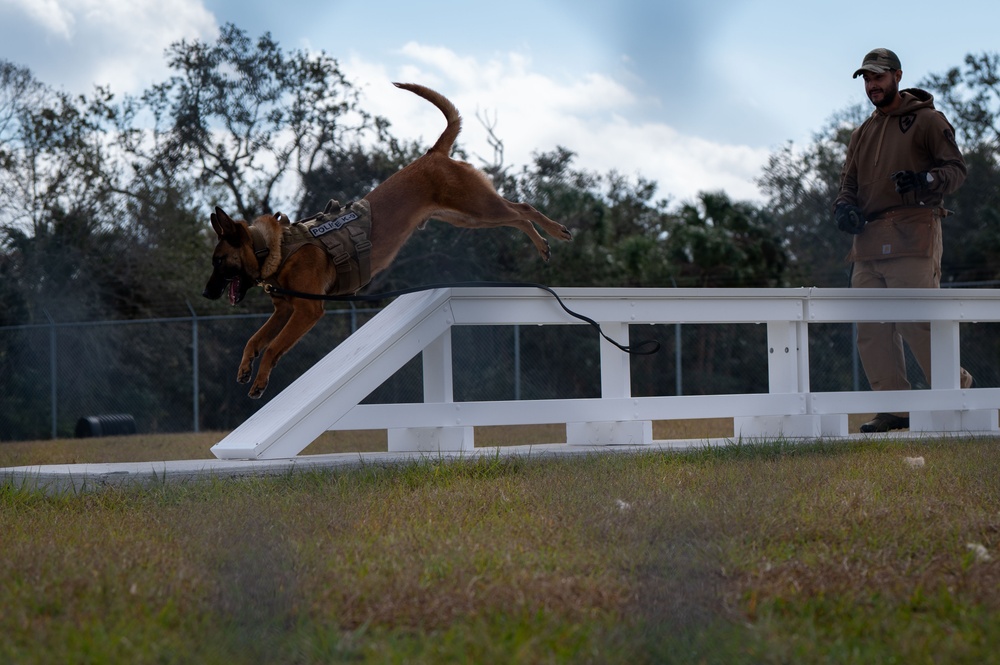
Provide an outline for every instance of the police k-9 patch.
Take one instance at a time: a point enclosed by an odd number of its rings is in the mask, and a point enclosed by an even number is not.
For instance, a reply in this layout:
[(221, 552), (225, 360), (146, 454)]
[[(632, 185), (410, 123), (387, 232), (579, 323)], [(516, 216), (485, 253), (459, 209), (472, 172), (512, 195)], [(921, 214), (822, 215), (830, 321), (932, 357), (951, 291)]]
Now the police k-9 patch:
[(319, 237), (328, 233), (339, 229), (346, 224), (359, 218), (358, 214), (352, 211), (319, 225), (317, 225), (309, 229), (312, 237)]

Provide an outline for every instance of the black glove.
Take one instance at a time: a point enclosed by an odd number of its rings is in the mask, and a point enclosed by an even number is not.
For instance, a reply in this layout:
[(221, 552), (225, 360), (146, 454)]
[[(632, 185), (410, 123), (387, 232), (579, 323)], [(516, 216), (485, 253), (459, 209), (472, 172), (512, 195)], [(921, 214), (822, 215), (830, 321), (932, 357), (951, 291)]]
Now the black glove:
[(930, 191), (935, 178), (930, 172), (926, 171), (917, 172), (911, 171), (897, 171), (890, 175), (895, 184), (895, 191), (900, 194), (904, 194), (915, 191), (919, 193)]
[(861, 233), (867, 221), (862, 211), (859, 207), (848, 204), (839, 204), (835, 210), (835, 218), (839, 229), (844, 232), (856, 235)]

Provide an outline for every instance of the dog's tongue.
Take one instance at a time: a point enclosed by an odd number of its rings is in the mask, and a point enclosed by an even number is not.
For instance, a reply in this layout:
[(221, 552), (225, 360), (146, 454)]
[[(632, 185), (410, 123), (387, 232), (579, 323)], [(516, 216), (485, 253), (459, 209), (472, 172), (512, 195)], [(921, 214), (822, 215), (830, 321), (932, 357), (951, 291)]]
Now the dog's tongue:
[(239, 292), (240, 281), (238, 277), (229, 282), (229, 290), (228, 297), (231, 304), (235, 306), (237, 303)]

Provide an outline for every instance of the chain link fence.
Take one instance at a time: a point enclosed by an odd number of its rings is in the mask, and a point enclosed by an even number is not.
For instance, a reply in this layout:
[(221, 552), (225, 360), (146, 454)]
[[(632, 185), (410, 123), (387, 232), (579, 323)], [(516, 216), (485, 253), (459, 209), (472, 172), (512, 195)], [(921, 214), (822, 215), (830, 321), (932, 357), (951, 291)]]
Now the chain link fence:
[[(0, 441), (72, 437), (79, 419), (102, 414), (132, 415), (139, 432), (230, 431), (381, 310), (355, 308), (330, 310), (311, 332), (277, 364), (264, 399), (251, 401), (246, 395), (248, 387), (234, 381), (245, 342), (267, 317), (266, 313), (199, 317), (192, 309), (188, 317), (126, 321), (56, 322), (0, 327)], [(592, 398), (600, 396), (599, 338), (589, 326), (455, 326), (452, 336), (455, 399), (459, 401), (527, 400), (558, 398)], [(657, 355), (631, 357), (632, 392), (634, 396), (761, 393), (768, 391), (766, 329), (763, 324), (631, 325), (631, 343), (654, 338), (662, 345)], [(855, 352), (852, 324), (815, 324), (810, 326), (810, 386), (814, 392), (869, 389)], [(997, 363), (1000, 340), (996, 324), (962, 324), (962, 364), (973, 373), (980, 388), (1000, 385)], [(358, 397), (368, 404), (422, 401), (422, 368), (418, 355), (370, 395)], [(926, 387), (911, 356), (911, 376), (915, 388)]]

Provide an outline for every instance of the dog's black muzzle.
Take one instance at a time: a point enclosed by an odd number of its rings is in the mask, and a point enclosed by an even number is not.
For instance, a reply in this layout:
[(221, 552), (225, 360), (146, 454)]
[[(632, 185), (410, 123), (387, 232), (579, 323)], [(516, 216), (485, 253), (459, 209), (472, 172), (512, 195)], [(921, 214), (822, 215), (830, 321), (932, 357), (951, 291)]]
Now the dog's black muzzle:
[(227, 293), (231, 305), (235, 305), (242, 301), (253, 282), (248, 276), (239, 275), (227, 276), (216, 269), (211, 276), (203, 292), (203, 297), (213, 300), (219, 299), (222, 295)]
[(204, 289), (202, 294), (206, 299), (216, 300), (220, 298), (227, 288), (230, 280), (223, 276), (218, 271), (214, 271)]

